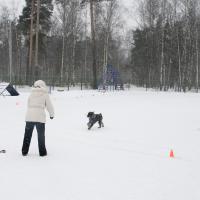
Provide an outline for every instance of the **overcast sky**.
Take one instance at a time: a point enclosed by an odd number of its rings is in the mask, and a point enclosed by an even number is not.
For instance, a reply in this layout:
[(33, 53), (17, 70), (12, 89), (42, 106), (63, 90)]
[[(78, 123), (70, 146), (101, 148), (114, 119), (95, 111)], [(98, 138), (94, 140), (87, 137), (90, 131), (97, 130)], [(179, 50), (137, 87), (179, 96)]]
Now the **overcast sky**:
[[(127, 28), (133, 28), (137, 26), (137, 16), (136, 18), (137, 2), (139, 0), (120, 0), (121, 6), (122, 17), (126, 23)], [(10, 11), (15, 10), (15, 13), (20, 14), (24, 5), (25, 5), (25, 0), (0, 0), (0, 4), (1, 6), (4, 5), (8, 7), (9, 7)]]

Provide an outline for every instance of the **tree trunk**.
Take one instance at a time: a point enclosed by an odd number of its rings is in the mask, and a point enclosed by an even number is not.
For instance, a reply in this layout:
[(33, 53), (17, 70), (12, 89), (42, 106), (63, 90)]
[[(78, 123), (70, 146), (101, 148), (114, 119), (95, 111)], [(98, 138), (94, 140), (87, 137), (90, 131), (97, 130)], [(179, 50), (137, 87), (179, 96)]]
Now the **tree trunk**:
[(97, 69), (96, 58), (96, 44), (95, 31), (94, 16), (93, 0), (90, 0), (90, 9), (91, 23), (91, 27), (92, 43), (92, 47), (93, 63), (93, 89), (97, 89), (97, 71), (96, 67)]
[(196, 27), (196, 91), (198, 94), (199, 82), (199, 55), (198, 40), (198, 30)]
[(35, 77), (35, 76), (37, 77), (39, 72), (38, 71), (39, 66), (38, 63), (38, 48), (39, 32), (39, 26), (40, 10), (40, 0), (37, 0), (37, 12), (36, 27), (36, 34), (35, 49), (35, 64), (33, 72), (33, 76)]
[(9, 25), (9, 81), (11, 84), (12, 80), (12, 22), (10, 22)]
[(76, 20), (74, 20), (73, 31), (73, 40), (72, 55), (72, 83), (74, 87), (75, 85), (75, 55), (76, 41)]
[(62, 87), (63, 85), (64, 65), (65, 47), (65, 36), (66, 36), (65, 32), (66, 16), (66, 3), (64, 0), (64, 5), (62, 6), (64, 6), (63, 10), (64, 8), (63, 19), (63, 32), (62, 37), (63, 35), (62, 40), (62, 51), (61, 64), (60, 79), (60, 83)]
[(178, 49), (178, 58), (179, 68), (178, 66), (179, 72), (179, 88), (178, 86), (179, 89), (177, 90), (181, 91), (182, 87), (182, 80), (181, 65), (181, 60), (180, 49), (180, 45), (178, 31), (177, 29), (177, 35)]
[(28, 84), (30, 85), (32, 81), (32, 75), (31, 77), (32, 73), (31, 74), (32, 70), (32, 58), (33, 42), (33, 20), (34, 4), (34, 0), (32, 0), (31, 5), (31, 14), (30, 19), (31, 17), (30, 33), (30, 37), (29, 52), (29, 62), (27, 71), (27, 75), (26, 79)]

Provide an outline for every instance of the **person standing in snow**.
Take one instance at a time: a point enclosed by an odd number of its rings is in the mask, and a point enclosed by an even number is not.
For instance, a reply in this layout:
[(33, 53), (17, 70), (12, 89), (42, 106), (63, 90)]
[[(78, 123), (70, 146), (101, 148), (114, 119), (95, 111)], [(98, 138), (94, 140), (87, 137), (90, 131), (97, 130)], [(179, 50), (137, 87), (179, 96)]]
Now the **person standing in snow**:
[(49, 113), (51, 119), (55, 118), (54, 117), (54, 109), (49, 96), (46, 86), (45, 82), (41, 80), (39, 80), (35, 82), (30, 95), (28, 99), (28, 105), (25, 122), (26, 121), (25, 131), (22, 149), (22, 155), (25, 156), (28, 154), (30, 144), (34, 127), (36, 126), (37, 131), (38, 135), (38, 142), (39, 152), (40, 156), (46, 156), (47, 154), (46, 148), (45, 145), (45, 126), (46, 120), (45, 107)]

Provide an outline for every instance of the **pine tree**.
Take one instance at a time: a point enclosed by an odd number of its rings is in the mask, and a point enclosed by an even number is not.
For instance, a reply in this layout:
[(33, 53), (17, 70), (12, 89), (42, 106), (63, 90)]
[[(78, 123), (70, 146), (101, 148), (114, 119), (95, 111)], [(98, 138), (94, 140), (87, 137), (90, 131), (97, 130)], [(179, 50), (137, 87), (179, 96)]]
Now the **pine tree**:
[[(52, 0), (41, 0), (40, 3), (40, 23), (39, 21), (40, 27), (40, 32), (44, 34), (48, 34), (47, 33), (50, 29), (51, 25), (51, 21), (50, 19), (52, 15), (53, 11), (53, 7)], [(30, 24), (31, 18), (30, 20), (31, 10), (31, 0), (26, 0), (26, 5), (23, 9), (22, 14), (19, 18), (19, 26), (25, 36), (28, 36), (29, 34), (30, 28)], [(37, 2), (38, 1), (34, 0), (34, 10), (33, 17), (34, 25), (36, 22), (36, 13)]]
[[(30, 44), (30, 40), (31, 36), (29, 35), (32, 35), (33, 44), (35, 44), (36, 31), (37, 11), (37, 0), (26, 0), (26, 5), (23, 9), (22, 14), (19, 18), (18, 28), (25, 37), (27, 47), (29, 48)], [(40, 0), (39, 22), (39, 61), (40, 59), (41, 61), (40, 57), (42, 57), (45, 52), (45, 38), (47, 34), (51, 27), (51, 18), (53, 11), (53, 7), (52, 0)], [(30, 83), (33, 78), (35, 74), (41, 73), (41, 67), (40, 69), (33, 69), (33, 57), (33, 53), (31, 54), (32, 58), (31, 64), (27, 65), (26, 76), (28, 80), (26, 81)], [(31, 14), (32, 12), (33, 21), (32, 34), (30, 34), (31, 30)], [(33, 49), (29, 52), (27, 60), (28, 61), (30, 56), (30, 52), (34, 52), (35, 48), (35, 45), (33, 45)], [(40, 61), (40, 66), (44, 65)], [(38, 66), (34, 66), (36, 67), (38, 68)], [(33, 4), (33, 9), (32, 7)]]

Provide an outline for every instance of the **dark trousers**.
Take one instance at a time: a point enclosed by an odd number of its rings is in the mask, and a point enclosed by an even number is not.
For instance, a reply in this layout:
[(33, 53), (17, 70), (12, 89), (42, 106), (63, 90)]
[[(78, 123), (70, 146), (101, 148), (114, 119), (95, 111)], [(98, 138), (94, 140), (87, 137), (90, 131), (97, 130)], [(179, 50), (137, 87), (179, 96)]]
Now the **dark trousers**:
[(43, 156), (47, 154), (46, 148), (45, 145), (45, 123), (33, 122), (26, 122), (24, 138), (23, 143), (22, 150), (22, 154), (24, 155), (28, 154), (30, 144), (34, 127), (36, 126), (37, 131), (38, 135), (38, 142), (39, 152), (40, 156)]

